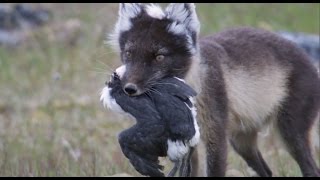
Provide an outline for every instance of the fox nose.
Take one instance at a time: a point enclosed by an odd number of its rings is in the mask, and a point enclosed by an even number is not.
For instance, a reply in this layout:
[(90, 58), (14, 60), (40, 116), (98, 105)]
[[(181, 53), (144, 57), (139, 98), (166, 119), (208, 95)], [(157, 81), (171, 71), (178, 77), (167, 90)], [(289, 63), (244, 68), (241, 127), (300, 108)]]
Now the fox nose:
[(138, 89), (136, 85), (131, 83), (127, 83), (124, 88), (124, 91), (129, 95), (135, 95), (133, 94), (137, 93)]

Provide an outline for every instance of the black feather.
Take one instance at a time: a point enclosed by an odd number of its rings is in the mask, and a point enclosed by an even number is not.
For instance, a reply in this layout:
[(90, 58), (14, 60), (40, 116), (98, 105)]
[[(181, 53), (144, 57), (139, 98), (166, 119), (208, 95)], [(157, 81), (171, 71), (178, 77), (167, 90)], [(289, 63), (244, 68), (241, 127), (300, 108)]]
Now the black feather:
[(185, 83), (175, 78), (165, 78), (161, 80), (157, 84), (152, 87), (155, 91), (151, 91), (147, 94), (143, 94), (138, 96), (127, 96), (121, 86), (121, 81), (118, 75), (114, 73), (110, 81), (107, 83), (109, 88), (112, 88), (110, 94), (124, 111), (132, 115), (136, 120), (136, 124), (132, 127), (122, 132), (119, 136), (119, 142), (123, 153), (127, 157), (138, 172), (144, 175), (151, 176), (160, 176), (164, 175), (160, 171), (163, 167), (159, 165), (158, 157), (167, 156), (167, 151), (168, 147), (167, 142), (168, 139), (174, 140), (179, 140), (185, 142), (191, 139), (195, 134), (195, 130), (192, 113), (190, 109), (193, 105), (188, 98), (196, 96), (196, 92), (189, 86)]

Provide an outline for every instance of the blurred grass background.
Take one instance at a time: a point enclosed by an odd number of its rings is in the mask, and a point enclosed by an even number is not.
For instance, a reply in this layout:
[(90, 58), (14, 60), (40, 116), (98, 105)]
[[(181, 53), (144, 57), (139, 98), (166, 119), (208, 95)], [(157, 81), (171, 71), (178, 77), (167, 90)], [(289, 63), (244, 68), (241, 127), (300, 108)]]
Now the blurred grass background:
[[(53, 12), (53, 24), (70, 20), (77, 21), (79, 31), (76, 43), (66, 43), (66, 41), (54, 41), (54, 31), (50, 25), (45, 25), (31, 35), (29, 41), (22, 46), (15, 48), (0, 47), (0, 176), (108, 176), (120, 173), (126, 173), (136, 176), (140, 176), (131, 166), (120, 150), (117, 139), (117, 134), (135, 122), (104, 109), (99, 101), (99, 94), (112, 69), (120, 64), (117, 54), (111, 50), (109, 46), (104, 44), (106, 33), (111, 31), (116, 20), (118, 8), (118, 4), (33, 4), (33, 6), (44, 6)], [(241, 26), (254, 26), (274, 31), (281, 30), (319, 34), (319, 4), (218, 4), (197, 4), (197, 10), (201, 25), (201, 35), (207, 35), (230, 27)], [(299, 168), (289, 155), (268, 136), (259, 141), (264, 156), (275, 176), (301, 176)], [(247, 165), (240, 157), (230, 150), (227, 176), (248, 176)], [(169, 162), (164, 159), (163, 163)], [(320, 161), (317, 157), (318, 165)]]

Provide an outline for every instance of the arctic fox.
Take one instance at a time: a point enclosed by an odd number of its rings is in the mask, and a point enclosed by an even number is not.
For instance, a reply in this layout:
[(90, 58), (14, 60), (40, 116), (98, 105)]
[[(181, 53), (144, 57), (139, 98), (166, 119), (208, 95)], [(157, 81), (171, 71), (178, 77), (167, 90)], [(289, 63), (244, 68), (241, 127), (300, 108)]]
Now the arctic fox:
[(308, 56), (298, 47), (293, 43), (271, 32), (259, 29), (247, 27), (231, 29), (209, 36), (199, 38), (200, 25), (194, 3), (184, 3), (170, 4), (164, 9), (154, 4), (119, 4), (119, 17), (111, 37), (113, 46), (120, 52), (121, 60), (126, 67), (122, 81), (123, 90), (130, 96), (140, 95), (148, 91), (153, 84), (165, 77), (177, 77), (186, 80), (198, 93), (196, 105), (198, 110), (197, 118), (200, 126), (201, 138), (206, 148), (206, 170), (207, 176), (225, 176), (227, 151), (227, 142), (229, 141), (234, 149), (259, 176), (272, 176), (272, 172), (265, 161), (257, 146), (257, 133), (265, 128), (268, 124), (272, 123), (286, 146), (288, 151), (298, 164), (304, 176), (320, 176), (320, 171), (313, 158), (310, 143), (310, 131), (315, 122), (320, 106), (320, 81), (316, 69), (311, 63)]

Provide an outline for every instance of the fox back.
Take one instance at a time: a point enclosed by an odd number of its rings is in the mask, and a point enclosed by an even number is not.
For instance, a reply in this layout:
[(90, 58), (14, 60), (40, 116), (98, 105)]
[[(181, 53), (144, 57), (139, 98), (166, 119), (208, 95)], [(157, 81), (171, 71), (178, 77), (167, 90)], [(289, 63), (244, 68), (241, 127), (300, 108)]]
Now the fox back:
[[(198, 93), (197, 99), (198, 119), (200, 125), (201, 137), (204, 143), (206, 152), (206, 176), (225, 176), (228, 140), (234, 149), (259, 176), (272, 176), (272, 172), (264, 160), (257, 146), (257, 133), (265, 128), (268, 124), (272, 123), (286, 146), (288, 151), (297, 162), (304, 176), (320, 176), (320, 171), (315, 162), (311, 150), (309, 135), (320, 109), (320, 81), (316, 70), (305, 53), (293, 43), (273, 33), (263, 30), (248, 27), (232, 29), (210, 36), (199, 38), (200, 24), (196, 12), (194, 4), (190, 3), (171, 4), (163, 10), (158, 5), (130, 4), (120, 4), (119, 11), (119, 17), (110, 41), (114, 48), (120, 52), (121, 61), (124, 65), (122, 84), (122, 88), (128, 95), (134, 96), (145, 93), (159, 80), (166, 77), (177, 77), (187, 80)], [(197, 158), (194, 158), (194, 170), (197, 165)]]

